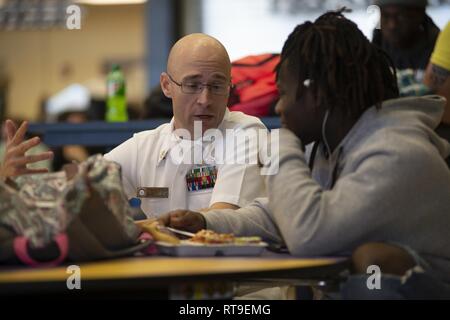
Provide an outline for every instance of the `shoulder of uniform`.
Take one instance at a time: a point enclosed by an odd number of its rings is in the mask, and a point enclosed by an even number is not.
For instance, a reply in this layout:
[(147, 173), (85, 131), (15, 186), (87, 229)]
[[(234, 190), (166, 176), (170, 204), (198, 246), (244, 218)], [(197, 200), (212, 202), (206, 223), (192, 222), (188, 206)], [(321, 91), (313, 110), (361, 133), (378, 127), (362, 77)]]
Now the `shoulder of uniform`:
[(134, 134), (132, 138), (140, 140), (142, 139), (146, 139), (151, 137), (153, 138), (157, 138), (170, 132), (170, 123), (166, 123), (161, 125), (154, 129), (142, 131)]
[(239, 111), (232, 111), (230, 112), (229, 112), (227, 117), (225, 120), (227, 129), (228, 128), (259, 128), (266, 129), (265, 125), (262, 122), (259, 118), (245, 114)]

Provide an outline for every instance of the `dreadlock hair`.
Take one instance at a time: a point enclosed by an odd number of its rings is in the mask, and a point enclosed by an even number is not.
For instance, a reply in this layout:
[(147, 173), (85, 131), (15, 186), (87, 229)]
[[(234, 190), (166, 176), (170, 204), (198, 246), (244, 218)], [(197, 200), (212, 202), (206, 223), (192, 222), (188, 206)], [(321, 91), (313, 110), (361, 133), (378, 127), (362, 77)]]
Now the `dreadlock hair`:
[(345, 7), (337, 11), (331, 11), (322, 15), (313, 23), (309, 21), (296, 27), (289, 36), (283, 47), (280, 62), (276, 69), (278, 79), (282, 63), (287, 63), (287, 70), (292, 73), (297, 73), (298, 84), (297, 93), (297, 100), (301, 95), (304, 89), (303, 83), (307, 79), (311, 80), (310, 87), (318, 105), (329, 109), (340, 108), (345, 115), (357, 119), (365, 110), (374, 105), (379, 109), (383, 100), (399, 97), (399, 93), (396, 79), (395, 69), (391, 60), (386, 53), (371, 43), (357, 27), (355, 23), (345, 18), (342, 13), (348, 11)]

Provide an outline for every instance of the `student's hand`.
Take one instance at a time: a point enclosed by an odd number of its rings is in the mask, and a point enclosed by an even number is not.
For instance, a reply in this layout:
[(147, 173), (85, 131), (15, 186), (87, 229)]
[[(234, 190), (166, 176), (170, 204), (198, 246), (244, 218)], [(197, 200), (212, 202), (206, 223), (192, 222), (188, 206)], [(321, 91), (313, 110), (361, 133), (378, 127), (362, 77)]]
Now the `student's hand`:
[(26, 121), (22, 123), (19, 129), (12, 120), (6, 120), (4, 130), (6, 141), (5, 155), (0, 170), (0, 178), (6, 178), (15, 177), (20, 175), (32, 173), (44, 173), (49, 170), (45, 168), (39, 169), (33, 169), (27, 168), (27, 164), (29, 164), (44, 160), (53, 159), (53, 152), (45, 152), (33, 155), (24, 155), (27, 151), (40, 143), (40, 139), (37, 137), (24, 141), (28, 125)]
[(194, 233), (206, 228), (206, 221), (202, 214), (198, 212), (196, 212), (185, 210), (176, 210), (166, 214), (162, 216), (158, 219), (159, 223), (169, 227), (187, 231)]

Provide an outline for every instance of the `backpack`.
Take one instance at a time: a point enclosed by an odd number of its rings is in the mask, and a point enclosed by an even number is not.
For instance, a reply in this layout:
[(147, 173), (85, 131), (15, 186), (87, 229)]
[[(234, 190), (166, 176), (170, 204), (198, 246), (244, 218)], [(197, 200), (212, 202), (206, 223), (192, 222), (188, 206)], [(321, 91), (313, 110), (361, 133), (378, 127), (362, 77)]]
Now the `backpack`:
[(63, 171), (51, 173), (26, 175), (0, 183), (0, 264), (25, 264), (33, 266), (43, 266), (57, 265), (67, 260), (74, 261), (86, 261), (130, 255), (145, 249), (152, 243), (151, 239), (140, 239), (141, 233), (131, 217), (131, 210), (122, 186), (120, 165), (106, 160), (100, 155), (93, 155), (80, 165), (72, 164), (65, 167)]
[(232, 62), (231, 73), (233, 86), (230, 93), (229, 106), (229, 111), (240, 111), (247, 114), (259, 117), (274, 115), (274, 107), (279, 97), (276, 81), (275, 67), (279, 64), (280, 58), (280, 54), (262, 54), (248, 56)]

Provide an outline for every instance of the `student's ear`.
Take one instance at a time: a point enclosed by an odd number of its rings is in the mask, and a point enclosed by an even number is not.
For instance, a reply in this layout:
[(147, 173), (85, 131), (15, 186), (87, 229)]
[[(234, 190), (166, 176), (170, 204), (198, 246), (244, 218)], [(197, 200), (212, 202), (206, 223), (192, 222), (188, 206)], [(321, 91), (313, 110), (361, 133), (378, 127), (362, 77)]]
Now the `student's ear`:
[(160, 76), (160, 85), (162, 90), (164, 94), (167, 98), (172, 98), (172, 94), (169, 76), (168, 75), (167, 73), (163, 72)]

